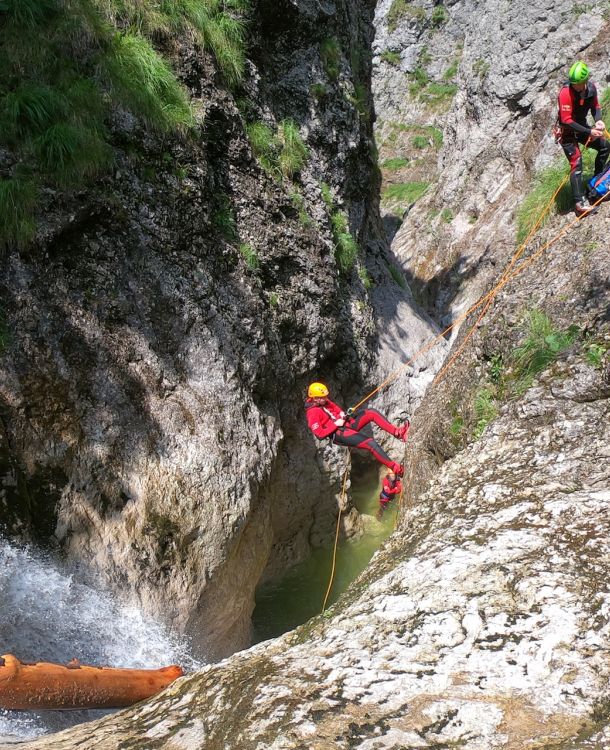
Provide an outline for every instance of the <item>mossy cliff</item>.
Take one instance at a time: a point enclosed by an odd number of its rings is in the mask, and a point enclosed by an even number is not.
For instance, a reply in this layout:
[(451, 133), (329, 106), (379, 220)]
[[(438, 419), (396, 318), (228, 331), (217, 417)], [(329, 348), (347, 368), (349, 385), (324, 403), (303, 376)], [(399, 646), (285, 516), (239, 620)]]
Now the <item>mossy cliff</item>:
[[(0, 2), (2, 122), (0, 156), (2, 362), (0, 458), (5, 529), (63, 549), (69, 559), (84, 563), (106, 583), (193, 636), (198, 650), (213, 658), (247, 644), (255, 582), (300, 559), (332, 536), (342, 454), (320, 450), (303, 425), (302, 400), (306, 382), (325, 376), (339, 399), (359, 391), (372, 366), (375, 337), (373, 293), (398, 301), (409, 298), (388, 276), (377, 211), (378, 184), (369, 93), (372, 4), (169, 0), (156, 3), (80, 0)], [(347, 532), (356, 519), (347, 513)]]

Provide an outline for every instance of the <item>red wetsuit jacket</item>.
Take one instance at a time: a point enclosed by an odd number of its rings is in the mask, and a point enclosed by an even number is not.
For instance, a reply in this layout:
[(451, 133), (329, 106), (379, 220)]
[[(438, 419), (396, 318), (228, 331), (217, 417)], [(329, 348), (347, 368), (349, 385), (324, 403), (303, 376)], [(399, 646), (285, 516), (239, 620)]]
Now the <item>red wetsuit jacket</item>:
[(594, 83), (590, 81), (582, 92), (576, 92), (570, 84), (565, 84), (558, 94), (558, 119), (562, 132), (562, 139), (574, 139), (577, 134), (590, 135), (592, 129), (587, 123), (587, 115), (591, 112), (595, 121), (601, 120), (601, 110), (598, 99), (597, 89)]
[(345, 419), (346, 415), (340, 406), (327, 399), (323, 405), (314, 404), (312, 399), (307, 399), (305, 405), (306, 415), (309, 427), (315, 436), (320, 439), (326, 438), (334, 433), (338, 427), (335, 420)]
[(400, 479), (397, 477), (392, 481), (387, 475), (383, 481), (380, 499), (383, 502), (389, 502), (393, 497), (401, 492), (402, 487)]

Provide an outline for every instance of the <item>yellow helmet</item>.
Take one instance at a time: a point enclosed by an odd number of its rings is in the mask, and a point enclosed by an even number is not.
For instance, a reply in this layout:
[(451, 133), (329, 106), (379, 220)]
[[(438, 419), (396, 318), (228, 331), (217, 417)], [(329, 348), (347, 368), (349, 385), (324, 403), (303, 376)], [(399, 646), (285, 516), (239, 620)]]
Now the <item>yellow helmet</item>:
[(323, 384), (319, 382), (314, 382), (309, 385), (308, 392), (308, 397), (313, 398), (322, 398), (328, 396), (329, 392), (328, 388)]

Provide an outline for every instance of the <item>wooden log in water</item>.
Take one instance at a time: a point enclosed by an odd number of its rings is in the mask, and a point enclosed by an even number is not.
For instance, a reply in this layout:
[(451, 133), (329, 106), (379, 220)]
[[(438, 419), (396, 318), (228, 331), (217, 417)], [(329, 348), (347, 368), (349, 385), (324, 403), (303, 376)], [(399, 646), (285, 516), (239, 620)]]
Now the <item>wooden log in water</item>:
[(106, 708), (119, 708), (128, 706), (152, 696), (161, 691), (184, 673), (181, 667), (173, 665), (157, 669), (127, 669), (81, 665), (76, 659), (66, 665), (44, 662), (30, 663), (22, 662), (10, 653), (0, 657), (0, 707), (7, 709), (28, 710)]

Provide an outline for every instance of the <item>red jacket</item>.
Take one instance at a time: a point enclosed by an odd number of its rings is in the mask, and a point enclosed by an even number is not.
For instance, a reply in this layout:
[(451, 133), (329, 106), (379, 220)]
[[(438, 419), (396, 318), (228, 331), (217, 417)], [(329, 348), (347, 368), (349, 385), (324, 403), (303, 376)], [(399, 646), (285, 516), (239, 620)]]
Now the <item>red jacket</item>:
[(593, 82), (587, 82), (585, 89), (581, 92), (577, 92), (568, 84), (564, 85), (560, 91), (558, 98), (558, 119), (564, 133), (575, 133), (590, 134), (591, 128), (587, 123), (586, 117), (590, 112), (596, 121), (601, 119), (601, 113), (596, 86)]
[(338, 405), (327, 399), (325, 403), (321, 405), (314, 404), (313, 399), (308, 398), (305, 403), (306, 415), (309, 427), (315, 436), (321, 439), (327, 437), (336, 431), (339, 425), (335, 424), (337, 420), (346, 418), (346, 414)]
[(383, 480), (383, 484), (381, 492), (381, 500), (389, 501), (394, 496), (400, 493), (402, 488), (401, 481), (397, 476), (392, 482), (387, 475)]

